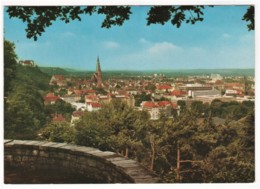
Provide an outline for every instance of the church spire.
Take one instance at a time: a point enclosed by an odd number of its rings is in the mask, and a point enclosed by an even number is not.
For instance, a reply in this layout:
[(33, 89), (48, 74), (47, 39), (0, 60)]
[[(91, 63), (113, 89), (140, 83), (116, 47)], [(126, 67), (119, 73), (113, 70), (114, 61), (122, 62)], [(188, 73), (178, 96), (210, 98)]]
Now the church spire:
[(97, 58), (96, 71), (97, 74), (101, 75), (101, 69), (100, 65), (99, 56)]

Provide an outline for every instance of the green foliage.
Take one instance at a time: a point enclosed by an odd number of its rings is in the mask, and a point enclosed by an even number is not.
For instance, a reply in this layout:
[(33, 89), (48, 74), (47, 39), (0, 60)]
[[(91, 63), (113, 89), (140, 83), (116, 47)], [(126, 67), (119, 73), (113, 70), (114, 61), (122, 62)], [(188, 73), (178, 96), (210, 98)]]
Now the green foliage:
[[(178, 28), (180, 27), (183, 21), (187, 21), (185, 22), (188, 23), (194, 24), (199, 21), (203, 21), (203, 18), (202, 18), (204, 6), (152, 6), (148, 13), (149, 17), (147, 19), (148, 22), (147, 25), (154, 24), (161, 24), (163, 25), (169, 21), (171, 21), (172, 25), (176, 26)], [(185, 14), (188, 13), (190, 14)]]
[(210, 109), (213, 117), (218, 116), (216, 117), (224, 118), (228, 118), (236, 120), (238, 120), (243, 117), (244, 117), (251, 112), (254, 108), (254, 102), (246, 101), (239, 103), (235, 101), (229, 102), (223, 102), (219, 100), (213, 100), (210, 106)]
[(42, 7), (44, 6), (38, 7), (32, 7), (28, 6), (24, 7), (20, 6), (9, 6), (7, 11), (10, 17), (15, 17), (27, 23), (27, 28), (26, 30), (28, 38), (34, 38), (34, 40), (37, 40), (37, 37), (42, 35), (45, 31), (45, 29), (51, 25), (55, 21), (59, 19), (60, 20), (66, 23), (68, 23), (73, 20), (77, 20), (81, 21), (81, 15), (86, 14), (91, 15), (96, 12), (96, 13), (105, 15), (105, 18), (102, 24), (102, 27), (109, 28), (113, 25), (123, 25), (124, 21), (129, 19), (129, 15), (131, 14), (130, 7), (128, 6), (102, 6), (98, 7), (94, 6), (87, 6), (83, 7), (75, 6), (64, 6)]
[(247, 11), (244, 15), (242, 20), (246, 20), (244, 21), (249, 22), (247, 26), (249, 31), (252, 30), (256, 29), (255, 28), (255, 24), (254, 22), (255, 18), (254, 20), (255, 14), (255, 10), (254, 6), (250, 6), (247, 10)]
[(107, 105), (103, 105), (102, 109), (97, 112), (87, 112), (83, 117), (76, 125), (75, 127), (77, 131), (77, 143), (83, 145), (91, 146), (100, 148), (106, 150), (120, 151), (138, 145), (137, 132), (136, 134), (137, 126), (142, 123), (141, 119), (145, 119), (148, 120), (149, 116), (145, 113), (140, 114), (136, 112), (130, 107), (126, 103), (116, 100), (112, 100), (112, 103)]
[[(9, 6), (7, 10), (10, 17), (18, 18), (27, 24), (26, 32), (28, 38), (33, 38), (35, 40), (44, 33), (46, 28), (52, 25), (53, 21), (60, 20), (68, 24), (71, 21), (77, 20), (81, 21), (81, 15), (91, 15), (94, 13), (103, 14), (105, 17), (102, 23), (101, 27), (106, 28), (110, 28), (115, 25), (119, 26), (123, 25), (124, 22), (129, 19), (131, 12), (132, 7), (128, 6), (56, 6), (48, 7), (40, 6), (42, 7), (20, 6)], [(200, 22), (204, 20), (203, 13), (205, 6), (198, 5), (200, 6), (151, 6), (149, 11), (147, 13), (147, 25), (154, 24), (164, 24), (170, 21), (172, 25), (178, 28), (184, 23), (182, 22), (194, 24), (197, 22)], [(247, 11), (243, 16), (243, 20), (250, 22), (247, 26), (249, 30), (254, 30), (254, 6), (250, 6)]]
[(49, 79), (47, 75), (43, 74), (38, 68), (24, 67), (16, 64), (16, 77), (12, 80), (10, 85), (11, 89), (7, 97), (5, 102), (4, 123), (4, 134), (5, 138), (20, 139), (33, 139), (37, 138), (38, 131), (46, 122), (46, 118), (44, 112), (44, 108), (43, 99), (41, 93), (46, 93), (43, 91), (47, 89), (47, 87), (44, 83)]
[(4, 96), (7, 96), (8, 93), (11, 88), (10, 89), (11, 82), (15, 77), (16, 62), (17, 56), (15, 52), (15, 47), (14, 43), (9, 42), (11, 41), (4, 40)]
[(62, 142), (71, 143), (75, 141), (75, 128), (70, 126), (71, 125), (67, 122), (52, 122), (48, 124), (40, 131), (41, 137), (50, 141), (57, 142)]
[(48, 115), (49, 119), (51, 118), (53, 114), (60, 114), (64, 115), (66, 120), (69, 121), (70, 121), (71, 116), (72, 112), (76, 111), (74, 110), (76, 109), (72, 107), (71, 104), (68, 103), (60, 99), (58, 100), (57, 100), (55, 104), (51, 104), (45, 105), (45, 113), (47, 117)]
[(147, 95), (144, 91), (143, 93), (135, 95), (134, 98), (135, 96), (135, 106), (140, 106), (140, 104), (144, 101), (151, 101), (151, 94), (149, 94)]
[(208, 115), (209, 113), (209, 104), (205, 103), (205, 104), (201, 101), (193, 101), (191, 104), (191, 110), (199, 117), (204, 117)]
[(144, 88), (147, 90), (152, 90), (150, 91), (155, 92), (156, 88), (155, 84), (150, 83)]

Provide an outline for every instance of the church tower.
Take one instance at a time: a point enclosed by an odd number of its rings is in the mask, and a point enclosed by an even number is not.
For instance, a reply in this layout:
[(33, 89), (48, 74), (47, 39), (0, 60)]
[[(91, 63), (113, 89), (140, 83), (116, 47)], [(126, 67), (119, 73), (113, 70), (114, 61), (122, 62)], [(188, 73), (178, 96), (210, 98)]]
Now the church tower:
[(102, 87), (102, 75), (100, 63), (99, 58), (98, 56), (97, 58), (96, 72), (97, 78), (97, 87), (100, 88)]
[(91, 78), (91, 81), (96, 83), (96, 85), (98, 88), (102, 88), (102, 75), (100, 63), (99, 57), (97, 57), (96, 70), (96, 71)]
[(97, 75), (101, 76), (100, 77), (101, 79), (102, 74), (101, 73), (101, 69), (100, 64), (99, 57), (97, 58), (96, 71)]

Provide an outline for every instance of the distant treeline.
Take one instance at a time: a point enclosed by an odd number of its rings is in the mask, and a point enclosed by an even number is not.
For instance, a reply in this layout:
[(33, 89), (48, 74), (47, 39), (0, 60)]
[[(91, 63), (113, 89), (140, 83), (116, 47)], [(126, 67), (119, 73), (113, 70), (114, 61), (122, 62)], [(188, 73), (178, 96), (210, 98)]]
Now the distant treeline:
[[(129, 77), (142, 76), (146, 76), (156, 74), (162, 74), (167, 77), (180, 77), (185, 76), (183, 77), (189, 76), (217, 74), (219, 74), (223, 76), (254, 76), (255, 74), (255, 69), (189, 69), (185, 70), (156, 70), (138, 71), (124, 70), (112, 71), (114, 70), (106, 71), (102, 71), (104, 79), (114, 77)], [(61, 75), (74, 76), (87, 77), (91, 77), (91, 75), (96, 71), (82, 71), (71, 69), (66, 68), (50, 67), (40, 67), (41, 71), (42, 71), (50, 75), (58, 74)]]

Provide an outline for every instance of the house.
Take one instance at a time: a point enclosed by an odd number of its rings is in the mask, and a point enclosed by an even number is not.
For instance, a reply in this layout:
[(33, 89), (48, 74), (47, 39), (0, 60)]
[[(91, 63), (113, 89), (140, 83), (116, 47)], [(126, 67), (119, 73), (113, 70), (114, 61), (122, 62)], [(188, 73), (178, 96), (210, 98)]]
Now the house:
[(77, 121), (78, 120), (83, 116), (84, 112), (82, 111), (75, 111), (72, 113), (71, 122), (72, 127), (73, 126), (76, 120)]
[(54, 114), (52, 120), (54, 122), (61, 122), (65, 121), (65, 119), (62, 114)]
[(53, 94), (55, 93), (48, 93), (44, 98), (44, 103), (45, 105), (50, 104), (55, 104), (57, 100), (58, 100), (61, 98), (55, 95)]
[(141, 104), (141, 109), (144, 110), (148, 111), (148, 112), (150, 115), (150, 119), (153, 120), (158, 120), (160, 117), (161, 112), (164, 112), (166, 116), (171, 117), (172, 115), (172, 109), (178, 109), (177, 103), (176, 105), (175, 103), (168, 101), (161, 101), (157, 102), (147, 101), (143, 101)]
[(238, 95), (238, 91), (237, 90), (227, 89), (225, 92), (225, 96), (234, 96)]
[(109, 94), (107, 95), (98, 95), (98, 101), (103, 104), (109, 104), (107, 103), (111, 102), (111, 95)]
[(142, 110), (144, 110), (148, 111), (148, 112), (150, 115), (150, 119), (153, 120), (158, 120), (160, 115), (160, 109), (158, 104), (154, 102), (148, 101), (143, 101), (141, 104)]
[(173, 90), (170, 94), (175, 97), (178, 98), (179, 97), (183, 97), (187, 96), (187, 92), (186, 91), (178, 90)]
[(86, 95), (85, 97), (85, 101), (86, 103), (93, 102), (98, 102), (98, 97), (95, 95)]
[(87, 111), (92, 112), (100, 110), (102, 106), (100, 103), (96, 102), (88, 102), (86, 103), (87, 107)]
[(116, 99), (118, 99), (126, 102), (130, 107), (134, 107), (135, 105), (135, 99), (133, 95), (130, 95), (127, 94), (123, 95), (114, 95), (113, 97)]
[(156, 86), (156, 92), (163, 92), (161, 93), (165, 92), (169, 92), (173, 90), (173, 87), (169, 85), (160, 85)]
[(53, 75), (51, 78), (50, 83), (49, 81), (49, 85), (55, 85), (55, 84), (61, 87), (62, 86), (66, 86), (67, 84), (67, 82), (64, 76), (62, 75)]

